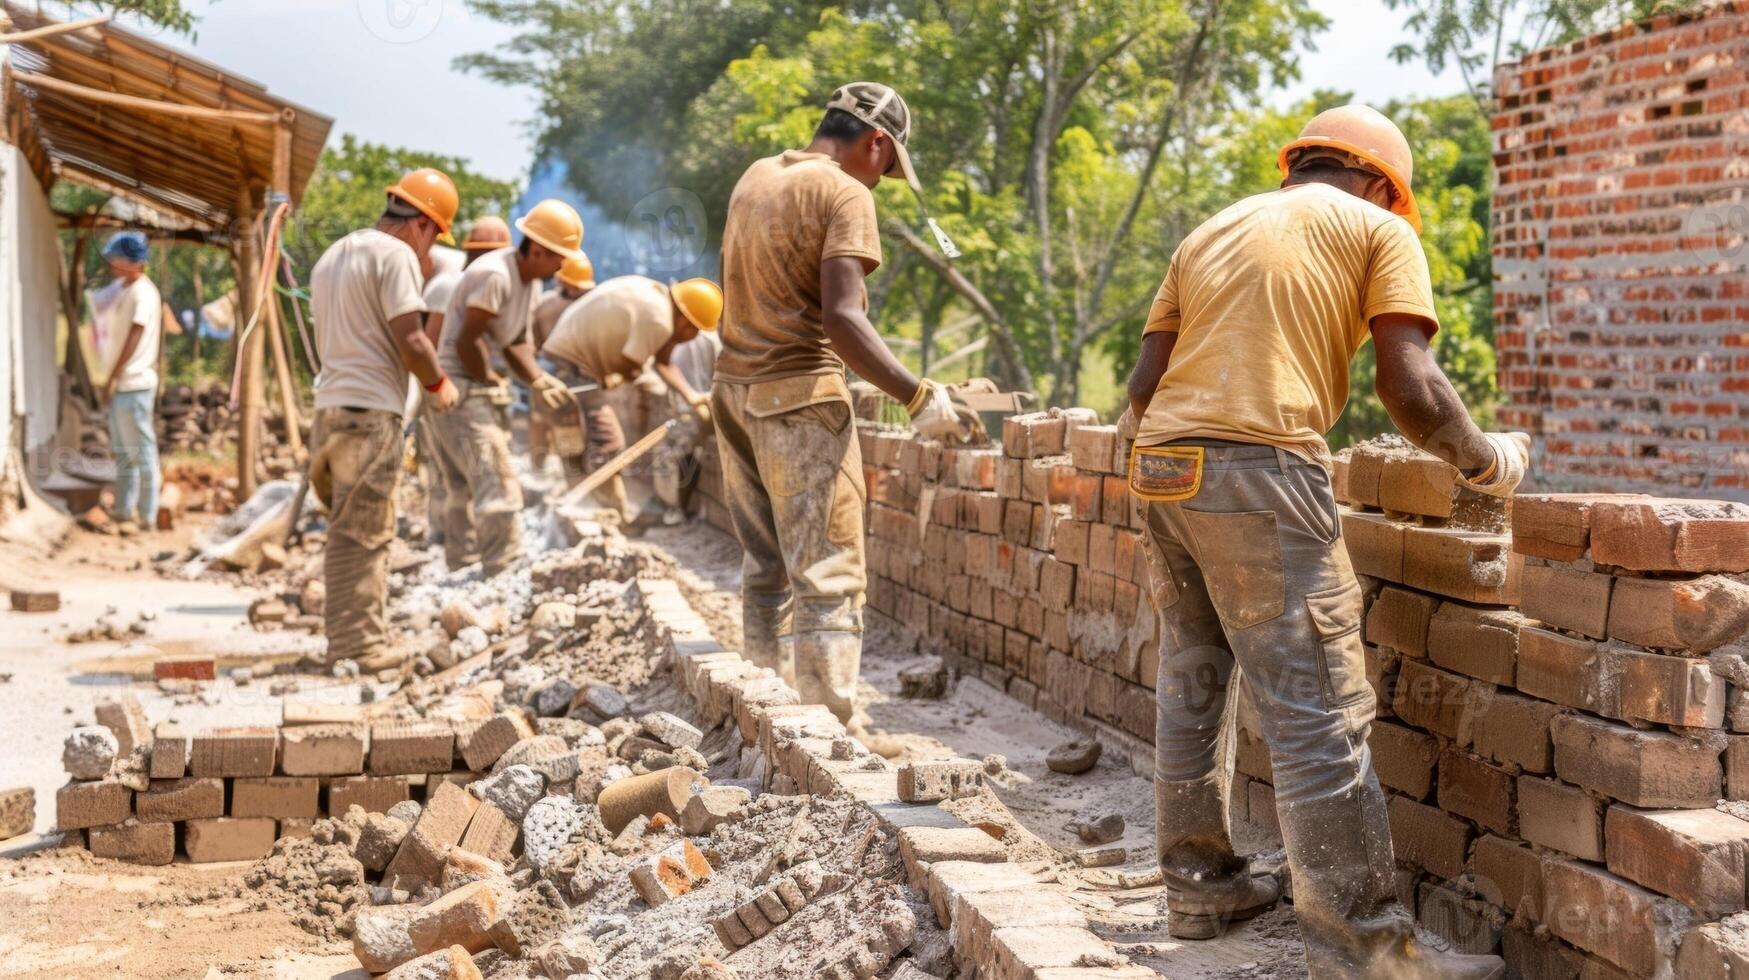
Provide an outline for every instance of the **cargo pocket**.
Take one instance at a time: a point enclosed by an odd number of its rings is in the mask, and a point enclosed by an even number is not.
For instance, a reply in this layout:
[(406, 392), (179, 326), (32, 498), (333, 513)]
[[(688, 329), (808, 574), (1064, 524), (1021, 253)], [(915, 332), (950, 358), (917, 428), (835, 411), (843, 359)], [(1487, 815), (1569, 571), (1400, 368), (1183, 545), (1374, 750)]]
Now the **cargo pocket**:
[(1150, 593), (1154, 609), (1164, 611), (1176, 605), (1180, 598), (1180, 591), (1169, 564), (1155, 537), (1158, 532), (1151, 527), (1142, 533), (1142, 545), (1148, 570)]
[(1304, 599), (1310, 620), (1320, 639), (1319, 652), (1324, 701), (1327, 708), (1348, 708), (1372, 699), (1373, 691), (1366, 677), (1364, 653), (1358, 637), (1363, 607), (1362, 591), (1358, 583), (1351, 582), (1333, 589), (1308, 594)]
[(1198, 562), (1208, 586), (1211, 599), (1222, 622), (1228, 629), (1242, 630), (1279, 618), (1286, 609), (1280, 538), (1274, 511), (1225, 513), (1185, 509), (1181, 512), (1197, 544), (1196, 553), (1202, 556)]

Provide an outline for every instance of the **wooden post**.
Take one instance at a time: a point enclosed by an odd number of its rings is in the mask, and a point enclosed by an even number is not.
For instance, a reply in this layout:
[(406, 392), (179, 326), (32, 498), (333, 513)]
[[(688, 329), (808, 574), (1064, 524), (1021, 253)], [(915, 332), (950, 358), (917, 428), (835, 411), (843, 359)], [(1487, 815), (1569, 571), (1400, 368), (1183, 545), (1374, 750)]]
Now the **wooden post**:
[(204, 300), (204, 294), (200, 266), (205, 257), (203, 252), (197, 252), (193, 262), (193, 278), (192, 285), (194, 297), (194, 334), (192, 348), (192, 358), (197, 369), (200, 363), (202, 349), (202, 331)]
[[(273, 273), (267, 278), (266, 295), (260, 299), (267, 304), (262, 325), (268, 329), (285, 426), (287, 442), (296, 458), (302, 457), (304, 450), (301, 432), (301, 420), (296, 389), (285, 342), (280, 301), (273, 284), (278, 281), (279, 258), (275, 254)], [(291, 123), (295, 116), (289, 108), (275, 128), (273, 181), (275, 192), (284, 196), (288, 203), (290, 190)], [(270, 247), (277, 247), (277, 243), (270, 243)]]
[(88, 238), (84, 233), (76, 231), (72, 257), (65, 271), (63, 303), (64, 312), (68, 325), (67, 344), (64, 361), (66, 370), (72, 375), (76, 387), (87, 404), (94, 409), (99, 407), (96, 386), (84, 354), (81, 337), (83, 313), (83, 264)]
[(262, 416), (264, 397), (264, 350), (260, 324), (244, 338), (243, 331), (257, 307), (256, 283), (261, 262), (257, 234), (260, 216), (248, 191), (240, 193), (233, 253), (238, 295), (235, 335), (239, 343), (237, 355), (240, 360), (238, 434), (237, 446), (239, 491), (239, 500), (247, 500), (257, 489), (263, 429)]

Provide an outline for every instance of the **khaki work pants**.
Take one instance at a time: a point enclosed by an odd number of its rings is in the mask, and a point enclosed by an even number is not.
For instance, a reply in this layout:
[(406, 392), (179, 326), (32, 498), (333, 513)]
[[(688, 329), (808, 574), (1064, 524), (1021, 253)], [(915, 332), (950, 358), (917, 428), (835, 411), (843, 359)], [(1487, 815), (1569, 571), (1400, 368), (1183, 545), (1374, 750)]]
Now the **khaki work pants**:
[(1293, 894), (1312, 978), (1360, 977), (1410, 936), (1410, 919), (1395, 897), (1386, 801), (1373, 770), (1367, 739), (1376, 699), (1366, 677), (1360, 629), (1364, 598), (1347, 556), (1328, 473), (1321, 467), (1274, 447), (1208, 442), (1200, 491), (1185, 501), (1148, 503), (1146, 544), (1153, 603), (1161, 619), (1155, 769), (1160, 857), (1169, 884), (1191, 881), (1232, 859), (1225, 794), (1228, 775), (1215, 747), (1230, 718), (1229, 686), (1236, 665), (1254, 702), (1272, 756), (1277, 810), (1293, 879)]
[(439, 465), (445, 481), (444, 549), (448, 566), (453, 571), (479, 560), (487, 578), (502, 572), (520, 556), (522, 548), (519, 519), (523, 504), (521, 487), (515, 473), (510, 450), (508, 406), (495, 404), (486, 388), (467, 390), (453, 411), (434, 416)]
[(325, 621), (329, 661), (365, 657), (380, 652), (385, 643), (388, 549), (396, 528), (395, 498), (405, 449), (401, 415), (381, 410), (329, 407), (316, 411), (311, 438), (310, 485), (329, 513), (329, 527), (324, 551)]
[[(568, 486), (574, 486), (623, 451), (627, 445), (621, 423), (606, 389), (599, 387), (576, 394), (585, 446), (581, 456), (561, 456)], [(628, 524), (633, 517), (623, 475), (615, 475), (591, 495), (598, 505), (615, 509)]]
[(795, 685), (804, 703), (826, 704), (840, 719), (849, 720), (854, 708), (860, 661), (863, 604), (866, 587), (863, 522), (866, 493), (848, 389), (840, 375), (798, 377), (751, 384), (716, 382), (711, 393), (728, 508), (743, 551), (743, 653), (757, 665), (770, 667)]
[(426, 493), (427, 540), (434, 543), (443, 539), (447, 505), (444, 480), (438, 455), (434, 413), (427, 412), (422, 408), (423, 416), (418, 419), (414, 428), (416, 457), (419, 463)]

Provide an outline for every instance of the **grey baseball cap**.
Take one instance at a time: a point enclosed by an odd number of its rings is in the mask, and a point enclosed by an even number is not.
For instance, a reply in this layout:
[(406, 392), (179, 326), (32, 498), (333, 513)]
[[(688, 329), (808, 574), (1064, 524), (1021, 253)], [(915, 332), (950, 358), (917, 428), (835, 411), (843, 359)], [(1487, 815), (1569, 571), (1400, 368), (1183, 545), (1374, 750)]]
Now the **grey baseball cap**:
[(835, 90), (828, 101), (827, 108), (843, 110), (884, 133), (894, 141), (897, 160), (904, 179), (914, 192), (921, 197), (922, 190), (908, 154), (907, 143), (911, 128), (911, 116), (907, 104), (894, 89), (881, 83), (863, 81), (846, 84)]

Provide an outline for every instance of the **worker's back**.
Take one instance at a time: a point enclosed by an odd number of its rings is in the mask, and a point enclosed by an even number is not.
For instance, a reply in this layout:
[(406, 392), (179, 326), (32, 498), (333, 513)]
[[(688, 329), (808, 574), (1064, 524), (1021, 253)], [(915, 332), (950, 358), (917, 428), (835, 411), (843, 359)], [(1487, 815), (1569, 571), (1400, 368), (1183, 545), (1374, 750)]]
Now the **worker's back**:
[(1414, 231), (1403, 218), (1325, 183), (1306, 183), (1247, 198), (1227, 208), (1194, 230), (1178, 248), (1149, 318), (1148, 331), (1178, 330), (1169, 367), (1137, 433), (1142, 446), (1182, 438), (1211, 438), (1280, 446), (1321, 462), (1329, 457), (1324, 435), (1335, 423), (1347, 401), (1349, 361), (1367, 338), (1370, 319), (1386, 312), (1422, 315), (1436, 328), (1426, 261)]
[(403, 412), (409, 375), (388, 323), (396, 317), (424, 311), (417, 255), (405, 242), (376, 229), (362, 229), (337, 240), (324, 253), (312, 271), (311, 284), (316, 346), (323, 365), (314, 383), (316, 408), (344, 407)]

